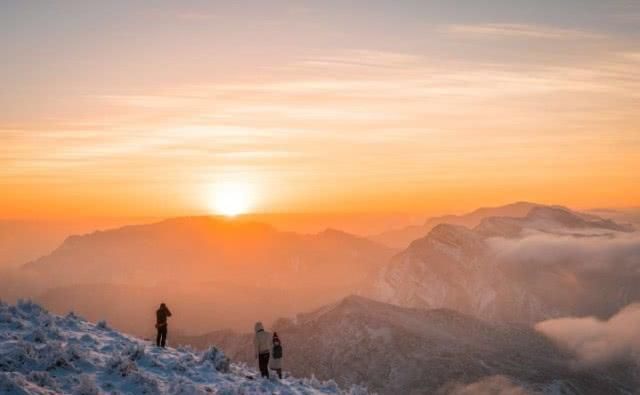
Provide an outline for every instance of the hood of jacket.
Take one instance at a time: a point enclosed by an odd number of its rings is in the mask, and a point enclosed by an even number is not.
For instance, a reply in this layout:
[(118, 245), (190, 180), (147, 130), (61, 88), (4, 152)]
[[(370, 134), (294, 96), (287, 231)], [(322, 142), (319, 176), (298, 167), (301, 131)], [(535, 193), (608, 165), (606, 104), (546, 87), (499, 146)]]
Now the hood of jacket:
[(264, 329), (264, 327), (262, 323), (261, 322), (257, 322), (255, 325), (254, 330), (255, 328), (255, 332), (263, 331)]

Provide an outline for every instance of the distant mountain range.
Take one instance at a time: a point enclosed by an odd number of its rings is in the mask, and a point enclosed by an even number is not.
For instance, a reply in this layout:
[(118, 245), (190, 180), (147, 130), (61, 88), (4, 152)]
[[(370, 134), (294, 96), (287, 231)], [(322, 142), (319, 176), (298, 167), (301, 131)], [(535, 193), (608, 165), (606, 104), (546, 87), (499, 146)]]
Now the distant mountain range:
[[(502, 217), (519, 218), (526, 217), (534, 209), (538, 208), (545, 209), (551, 208), (560, 209), (555, 213), (566, 212), (570, 212), (574, 215), (587, 221), (592, 220), (597, 221), (608, 222), (596, 216), (582, 213), (574, 212), (560, 206), (547, 206), (535, 203), (527, 202), (518, 202), (510, 204), (496, 207), (480, 208), (463, 215), (448, 215), (430, 218), (423, 225), (406, 227), (394, 230), (387, 231), (370, 237), (370, 239), (385, 245), (396, 248), (407, 248), (412, 241), (425, 237), (436, 225), (443, 224), (460, 225), (469, 228), (473, 228), (477, 226), (487, 218), (496, 217)], [(622, 227), (626, 230), (633, 229), (628, 225), (618, 225), (609, 220), (610, 225), (618, 229)], [(612, 217), (618, 212), (610, 211)], [(619, 214), (616, 218), (622, 218)]]
[[(376, 299), (406, 307), (433, 308), (446, 307), (488, 319), (531, 322), (551, 317), (581, 313), (608, 316), (631, 301), (640, 300), (640, 255), (624, 237), (633, 231), (633, 227), (555, 206), (543, 206), (535, 205), (523, 217), (485, 217), (472, 229), (461, 225), (449, 224), (436, 225), (425, 237), (413, 241), (407, 249), (397, 255), (382, 270), (378, 278), (362, 293)], [(611, 257), (615, 262), (605, 261), (617, 248), (627, 249), (623, 256)], [(595, 256), (596, 262), (590, 262), (589, 251), (603, 256)], [(625, 264), (624, 259), (639, 259), (633, 264)], [(552, 248), (559, 249), (555, 254), (547, 250)]]
[(69, 235), (85, 233), (99, 229), (104, 229), (134, 222), (136, 219), (104, 219), (82, 220), (4, 220), (0, 219), (0, 270), (15, 267), (38, 258), (49, 253), (59, 246)]
[(171, 219), (148, 225), (136, 225), (79, 236), (72, 236), (50, 254), (25, 265), (23, 270), (45, 274), (51, 283), (63, 285), (101, 281), (108, 282), (143, 283), (149, 285), (184, 281), (209, 282), (224, 277), (225, 282), (240, 285), (251, 284), (256, 286), (271, 287), (318, 285), (334, 286), (351, 286), (361, 280), (363, 275), (382, 266), (396, 251), (371, 241), (336, 230), (329, 229), (317, 234), (305, 235), (289, 232), (281, 232), (266, 224), (233, 221), (215, 217), (190, 217)]
[[(273, 327), (283, 341), (285, 370), (301, 376), (313, 374), (320, 378), (335, 378), (340, 384), (365, 383), (370, 389), (383, 394), (421, 394), (450, 393), (451, 388), (494, 377), (503, 377), (514, 392), (490, 392), (486, 393), (604, 394), (631, 393), (638, 385), (633, 366), (621, 365), (589, 371), (576, 371), (571, 365), (572, 357), (558, 348), (541, 334), (527, 326), (486, 322), (465, 314), (445, 309), (430, 310), (403, 308), (355, 296), (351, 296), (308, 314), (299, 314), (295, 320), (280, 320)], [(178, 342), (204, 349), (213, 344), (220, 346), (232, 359), (254, 364), (252, 334), (240, 334), (230, 331), (218, 331), (201, 336), (180, 338)]]
[(292, 314), (337, 300), (359, 288), (385, 264), (396, 251), (366, 239), (331, 229), (310, 235), (279, 231), (269, 225), (211, 217), (174, 218), (153, 224), (130, 226), (68, 238), (50, 254), (24, 265), (20, 273), (24, 282), (21, 288), (38, 295), (37, 299), (53, 310), (63, 312), (72, 307), (91, 318), (99, 319), (102, 313), (108, 319), (122, 322), (123, 328), (141, 334), (146, 321), (140, 316), (124, 315), (124, 311), (147, 311), (162, 300), (177, 306), (190, 320), (182, 329), (189, 332), (220, 327), (237, 327), (250, 324), (249, 314), (264, 312), (262, 319), (268, 321), (284, 314)]

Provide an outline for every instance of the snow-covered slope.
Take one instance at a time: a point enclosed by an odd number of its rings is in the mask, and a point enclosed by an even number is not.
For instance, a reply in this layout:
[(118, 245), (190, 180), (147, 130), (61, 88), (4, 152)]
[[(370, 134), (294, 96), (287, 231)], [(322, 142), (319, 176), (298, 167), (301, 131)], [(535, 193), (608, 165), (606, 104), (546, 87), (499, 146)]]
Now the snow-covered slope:
[(54, 394), (69, 393), (83, 395), (112, 394), (313, 394), (363, 394), (367, 392), (361, 388), (353, 388), (348, 391), (341, 391), (335, 382), (322, 382), (315, 379), (302, 379), (266, 380), (259, 378), (254, 370), (230, 362), (221, 351), (212, 346), (203, 352), (196, 352), (190, 349), (162, 349), (152, 346), (147, 342), (122, 334), (109, 328), (106, 323), (92, 324), (72, 314), (63, 317), (50, 314), (37, 305), (30, 302), (20, 302), (14, 306), (0, 303), (0, 394)]
[[(486, 322), (468, 315), (445, 309), (428, 310), (403, 308), (355, 296), (350, 296), (336, 303), (307, 314), (300, 314), (296, 320), (282, 320), (274, 326), (284, 346), (284, 367), (299, 375), (316, 375), (321, 378), (331, 377), (343, 385), (362, 383), (382, 394), (444, 394), (457, 393), (451, 388), (498, 377), (509, 383), (513, 391), (482, 392), (482, 394), (619, 394), (630, 393), (637, 383), (633, 367), (620, 364), (614, 368), (604, 367), (597, 371), (576, 371), (571, 368), (571, 356), (559, 349), (547, 338), (529, 326)], [(252, 359), (252, 335), (234, 334), (227, 331), (182, 340), (196, 347), (205, 348), (210, 344), (219, 344), (234, 358), (248, 361)]]

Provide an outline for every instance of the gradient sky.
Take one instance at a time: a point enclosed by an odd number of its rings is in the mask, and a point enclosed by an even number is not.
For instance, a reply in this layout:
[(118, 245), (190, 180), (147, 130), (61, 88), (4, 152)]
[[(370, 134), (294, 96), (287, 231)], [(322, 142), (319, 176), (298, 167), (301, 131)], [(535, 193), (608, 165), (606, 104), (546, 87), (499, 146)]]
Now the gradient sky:
[(230, 182), (249, 183), (254, 191), (254, 211), (302, 211), (443, 212), (522, 200), (564, 204), (576, 207), (637, 206), (640, 198), (640, 1), (561, 0), (421, 1), (180, 1), (2, 1), (0, 13), (0, 217), (170, 215), (207, 213), (217, 186)]

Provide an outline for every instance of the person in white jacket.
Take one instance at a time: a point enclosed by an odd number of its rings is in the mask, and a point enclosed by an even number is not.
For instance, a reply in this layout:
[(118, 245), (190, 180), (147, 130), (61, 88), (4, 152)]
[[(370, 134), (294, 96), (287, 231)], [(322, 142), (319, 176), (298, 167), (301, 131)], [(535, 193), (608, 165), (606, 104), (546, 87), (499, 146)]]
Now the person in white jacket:
[(254, 344), (255, 352), (255, 356), (258, 361), (260, 371), (262, 377), (269, 378), (269, 371), (268, 367), (271, 350), (271, 334), (264, 330), (263, 324), (261, 322), (257, 322), (254, 327), (255, 331)]

